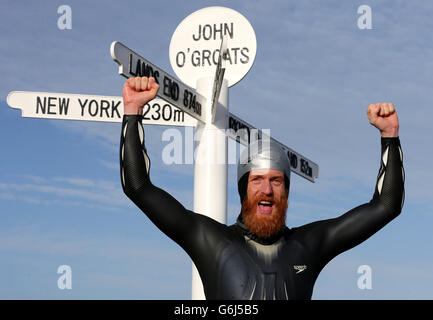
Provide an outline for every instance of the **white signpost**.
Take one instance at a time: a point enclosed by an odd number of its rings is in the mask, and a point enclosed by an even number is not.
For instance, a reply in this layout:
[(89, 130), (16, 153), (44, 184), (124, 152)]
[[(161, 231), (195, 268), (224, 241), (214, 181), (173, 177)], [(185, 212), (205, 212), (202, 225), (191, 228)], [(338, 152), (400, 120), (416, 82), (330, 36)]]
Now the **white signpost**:
[(227, 53), (227, 67), (225, 77), (228, 81), (228, 86), (231, 87), (242, 79), (248, 72), (252, 66), (255, 59), (257, 48), (257, 43), (255, 33), (253, 28), (247, 19), (240, 13), (232, 9), (224, 7), (215, 6), (201, 9), (192, 13), (183, 20), (177, 27), (172, 36), (169, 49), (169, 56), (171, 65), (175, 73), (181, 81), (195, 88), (197, 80), (201, 78), (214, 76), (220, 53), (220, 47), (221, 41), (225, 36), (229, 45)]
[[(7, 102), (11, 108), (21, 109), (22, 113), (22, 117), (54, 119), (90, 121), (117, 122), (122, 122), (124, 110), (122, 97), (110, 96), (101, 96), (77, 94), (38, 92), (12, 91), (7, 97)], [(197, 124), (197, 120), (176, 107), (161, 99), (156, 98), (143, 107), (143, 124), (163, 125), (172, 126), (188, 126), (195, 127)]]
[[(153, 76), (160, 86), (158, 97), (145, 106), (143, 113), (143, 124), (186, 126), (194, 126), (200, 135), (196, 145), (194, 175), (194, 211), (205, 214), (222, 223), (226, 223), (227, 207), (227, 136), (245, 145), (254, 140), (270, 138), (279, 144), (288, 154), (293, 172), (312, 182), (319, 177), (319, 168), (317, 164), (291, 149), (234, 115), (228, 112), (228, 87), (232, 86), (242, 79), (250, 69), (254, 61), (257, 45), (254, 30), (246, 18), (232, 9), (221, 7), (210, 7), (196, 11), (184, 19), (179, 25), (172, 36), (169, 53), (171, 64), (180, 81), (168, 74), (121, 43), (116, 41), (111, 44), (110, 51), (113, 60), (119, 64), (119, 74), (127, 78), (141, 76)], [(12, 108), (22, 109), (22, 117), (91, 121), (121, 122), (123, 114), (123, 102), (121, 97), (39, 92), (12, 91), (7, 98), (7, 102)], [(193, 264), (192, 287), (192, 299), (205, 299), (203, 287), (197, 270)]]
[(160, 86), (158, 92), (158, 96), (181, 109), (200, 121), (205, 122), (205, 115), (202, 107), (206, 102), (205, 98), (199, 94), (193, 89), (179, 81), (151, 63), (121, 43), (116, 41), (111, 44), (110, 52), (113, 59), (115, 61), (119, 64), (119, 73), (127, 78), (133, 77), (150, 76), (154, 77), (156, 81)]
[[(266, 133), (249, 124), (230, 112), (228, 120), (228, 128), (232, 130), (227, 131), (229, 137), (246, 146), (247, 146), (249, 142), (259, 139), (263, 139)], [(319, 167), (316, 163), (271, 137), (269, 138), (278, 144), (287, 152), (291, 165), (291, 171), (308, 180), (314, 182), (319, 176)]]
[(222, 86), (226, 67), (227, 53), (227, 37), (224, 37), (221, 42), (219, 57), (214, 78), (214, 82), (212, 91), (211, 112), (212, 117), (211, 121), (214, 122), (215, 118), (216, 109)]

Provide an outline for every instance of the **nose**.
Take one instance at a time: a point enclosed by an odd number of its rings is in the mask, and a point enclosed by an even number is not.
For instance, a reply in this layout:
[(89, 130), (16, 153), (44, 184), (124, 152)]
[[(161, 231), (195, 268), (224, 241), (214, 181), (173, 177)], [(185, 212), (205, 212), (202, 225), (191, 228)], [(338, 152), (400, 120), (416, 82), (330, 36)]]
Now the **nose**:
[(271, 195), (273, 192), (271, 181), (268, 179), (264, 179), (263, 182), (261, 190), (265, 195)]

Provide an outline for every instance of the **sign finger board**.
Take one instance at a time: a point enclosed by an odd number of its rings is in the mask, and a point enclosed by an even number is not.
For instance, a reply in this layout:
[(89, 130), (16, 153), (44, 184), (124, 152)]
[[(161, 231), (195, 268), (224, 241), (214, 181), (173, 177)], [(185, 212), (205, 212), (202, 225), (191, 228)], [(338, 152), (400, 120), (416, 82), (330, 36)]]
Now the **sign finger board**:
[(206, 99), (195, 91), (195, 90), (184, 84), (130, 49), (118, 41), (114, 41), (111, 45), (110, 51), (113, 60), (119, 64), (119, 73), (127, 78), (136, 77), (154, 77), (156, 81), (160, 86), (157, 95), (158, 96), (187, 113), (198, 120), (204, 122), (206, 121), (205, 107)]

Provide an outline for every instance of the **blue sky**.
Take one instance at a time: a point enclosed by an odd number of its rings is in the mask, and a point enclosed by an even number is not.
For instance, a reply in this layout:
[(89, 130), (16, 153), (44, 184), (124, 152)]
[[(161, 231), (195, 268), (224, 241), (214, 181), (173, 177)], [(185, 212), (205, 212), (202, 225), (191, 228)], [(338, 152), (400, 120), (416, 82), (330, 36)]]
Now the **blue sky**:
[[(406, 177), (406, 199), (402, 214), (378, 233), (359, 246), (337, 257), (326, 266), (316, 282), (313, 299), (432, 299), (433, 265), (431, 225), (433, 225), (431, 124), (433, 113), (431, 106), (433, 81), (433, 4), (426, 1), (202, 1), (159, 1), (2, 1), (0, 15), (0, 71), (0, 247), (0, 299), (189, 299), (191, 295), (191, 263), (186, 253), (157, 229), (124, 195), (121, 189), (118, 159), (120, 124), (22, 118), (19, 110), (11, 109), (5, 102), (8, 93), (15, 90), (72, 93), (119, 96), (124, 80), (117, 72), (117, 65), (111, 59), (109, 49), (112, 41), (120, 41), (172, 75), (168, 51), (171, 36), (179, 23), (191, 13), (204, 7), (216, 5), (229, 7), (243, 14), (254, 27), (258, 45), (254, 65), (245, 78), (230, 89), (230, 111), (256, 127), (270, 128), (273, 137), (319, 164), (321, 177), (313, 184), (293, 174), (287, 222), (288, 226), (297, 226), (321, 219), (333, 218), (371, 199), (379, 166), (380, 152), (379, 132), (368, 124), (366, 109), (371, 102), (394, 102), (398, 111)], [(161, 138), (165, 127), (146, 126), (146, 143), (152, 162), (151, 176), (154, 183), (169, 192), (187, 207), (193, 208), (193, 165), (163, 165), (161, 158), (164, 143)], [(233, 223), (240, 209), (236, 185), (236, 167), (230, 164), (228, 184), (228, 224)], [(72, 8), (72, 30), (59, 30), (57, 8), (65, 3)], [(59, 265), (69, 265), (72, 270), (72, 290), (60, 290), (57, 286)], [(357, 25), (359, 5), (369, 5), (372, 10), (372, 30), (360, 30)], [(360, 290), (357, 285), (360, 265), (369, 265), (372, 270), (372, 290)]]

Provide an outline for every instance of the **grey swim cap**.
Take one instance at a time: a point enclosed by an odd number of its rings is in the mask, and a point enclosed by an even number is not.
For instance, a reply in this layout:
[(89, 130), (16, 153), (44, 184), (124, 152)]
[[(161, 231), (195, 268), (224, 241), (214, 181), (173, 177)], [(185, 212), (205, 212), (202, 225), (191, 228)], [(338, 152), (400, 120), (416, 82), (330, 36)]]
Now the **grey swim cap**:
[(274, 169), (283, 172), (289, 183), (290, 179), (290, 162), (287, 153), (279, 144), (271, 140), (263, 139), (265, 140), (257, 140), (252, 143), (246, 148), (245, 148), (238, 159), (237, 176), (238, 183), (244, 175), (252, 170), (259, 169)]

